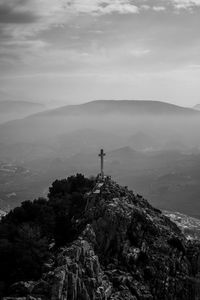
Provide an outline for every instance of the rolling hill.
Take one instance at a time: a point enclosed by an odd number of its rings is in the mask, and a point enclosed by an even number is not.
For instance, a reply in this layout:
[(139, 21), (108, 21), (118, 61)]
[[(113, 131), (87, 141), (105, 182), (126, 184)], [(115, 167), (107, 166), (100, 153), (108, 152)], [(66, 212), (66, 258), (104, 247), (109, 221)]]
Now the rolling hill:
[(98, 101), (93, 101), (78, 105), (71, 105), (62, 107), (45, 112), (42, 113), (41, 116), (56, 116), (61, 115), (59, 116), (68, 115), (88, 115), (93, 114), (91, 115), (102, 114), (100, 115), (109, 114), (114, 114), (118, 113), (120, 114), (137, 115), (144, 114), (151, 115), (149, 114), (156, 115), (172, 115), (176, 114), (181, 115), (194, 115), (198, 113), (192, 109), (178, 106), (169, 103), (157, 101), (137, 100), (96, 100)]
[(200, 112), (187, 108), (176, 106), (171, 104), (153, 101), (107, 101), (94, 101), (79, 105), (67, 106), (56, 109), (50, 110), (29, 116), (22, 120), (13, 121), (8, 124), (4, 124), (0, 126), (0, 139), (3, 143), (30, 142), (40, 141), (82, 129), (93, 129), (107, 131), (125, 136), (131, 135), (140, 131), (150, 134), (155, 135), (159, 138), (164, 136), (168, 137), (176, 133), (183, 136), (191, 137), (190, 133), (192, 129), (194, 134), (200, 120)]
[(30, 102), (26, 101), (19, 101), (3, 100), (5, 101), (0, 101), (0, 123), (2, 123), (13, 120), (22, 118), (27, 116), (41, 111), (45, 109), (45, 106), (39, 103)]

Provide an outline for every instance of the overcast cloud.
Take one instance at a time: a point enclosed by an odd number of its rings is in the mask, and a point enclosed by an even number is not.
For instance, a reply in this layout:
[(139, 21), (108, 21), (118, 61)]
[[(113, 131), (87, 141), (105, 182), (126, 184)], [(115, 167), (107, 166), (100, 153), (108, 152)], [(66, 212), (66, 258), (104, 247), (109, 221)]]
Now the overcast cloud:
[(0, 0), (0, 101), (7, 94), (11, 99), (36, 100), (56, 105), (82, 102), (86, 100), (100, 99), (148, 99), (163, 100), (179, 104), (190, 106), (200, 101), (199, 79), (200, 71), (200, 36), (199, 32), (200, 20), (200, 0)]

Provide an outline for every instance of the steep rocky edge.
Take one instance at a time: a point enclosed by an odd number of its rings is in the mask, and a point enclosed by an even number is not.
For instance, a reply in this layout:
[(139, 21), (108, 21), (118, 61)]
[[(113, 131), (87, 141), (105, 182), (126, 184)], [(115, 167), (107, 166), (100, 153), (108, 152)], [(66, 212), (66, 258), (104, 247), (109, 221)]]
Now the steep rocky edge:
[(70, 244), (58, 250), (55, 256), (55, 261), (47, 266), (47, 271), (38, 282), (20, 282), (13, 285), (11, 291), (12, 296), (3, 299), (38, 300), (113, 300), (194, 300), (200, 299), (200, 245), (196, 242), (188, 242), (178, 227), (159, 211), (151, 206), (146, 200), (123, 187), (108, 179), (100, 188), (99, 182), (95, 189), (86, 195), (87, 205), (83, 218), (75, 221), (76, 225), (84, 228), (79, 237)]

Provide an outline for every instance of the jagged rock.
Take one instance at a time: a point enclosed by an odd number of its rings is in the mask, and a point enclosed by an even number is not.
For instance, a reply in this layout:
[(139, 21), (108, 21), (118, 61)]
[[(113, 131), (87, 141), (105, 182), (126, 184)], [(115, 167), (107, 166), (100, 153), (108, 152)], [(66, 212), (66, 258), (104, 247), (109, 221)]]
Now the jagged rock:
[(43, 276), (43, 281), (34, 283), (34, 287), (30, 292), (31, 296), (47, 300), (145, 300), (200, 300), (200, 245), (196, 242), (188, 242), (178, 227), (158, 210), (154, 208), (142, 197), (131, 192), (110, 180), (106, 180), (99, 194), (87, 193), (87, 207), (83, 220), (87, 225), (81, 235), (69, 245), (60, 250), (54, 263), (56, 267)]
[(75, 299), (88, 299), (101, 300), (105, 299), (105, 295), (109, 296), (111, 293), (111, 284), (101, 268), (98, 257), (95, 253), (91, 243), (88, 241), (95, 242), (95, 234), (91, 226), (88, 225), (82, 235), (69, 247), (63, 248), (57, 258), (57, 263), (58, 267), (56, 268), (52, 277), (52, 282), (51, 299), (53, 300), (66, 298), (65, 299), (77, 300)]

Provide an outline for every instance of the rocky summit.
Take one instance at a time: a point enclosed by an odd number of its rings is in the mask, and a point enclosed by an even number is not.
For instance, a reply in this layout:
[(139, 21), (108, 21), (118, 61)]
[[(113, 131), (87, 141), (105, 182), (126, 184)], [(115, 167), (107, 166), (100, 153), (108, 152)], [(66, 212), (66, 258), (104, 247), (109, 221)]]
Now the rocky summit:
[(136, 195), (125, 187), (121, 187), (109, 178), (98, 182), (93, 190), (85, 195), (87, 203), (83, 217), (74, 221), (75, 226), (82, 228), (81, 234), (72, 242), (54, 252), (54, 258), (46, 267), (46, 271), (38, 282), (19, 282), (14, 284), (11, 289), (11, 297), (4, 298), (4, 300), (18, 299), (23, 300), (117, 300), (195, 300), (200, 299), (200, 245), (195, 241), (188, 241), (177, 226), (158, 210), (154, 208), (140, 195)]

